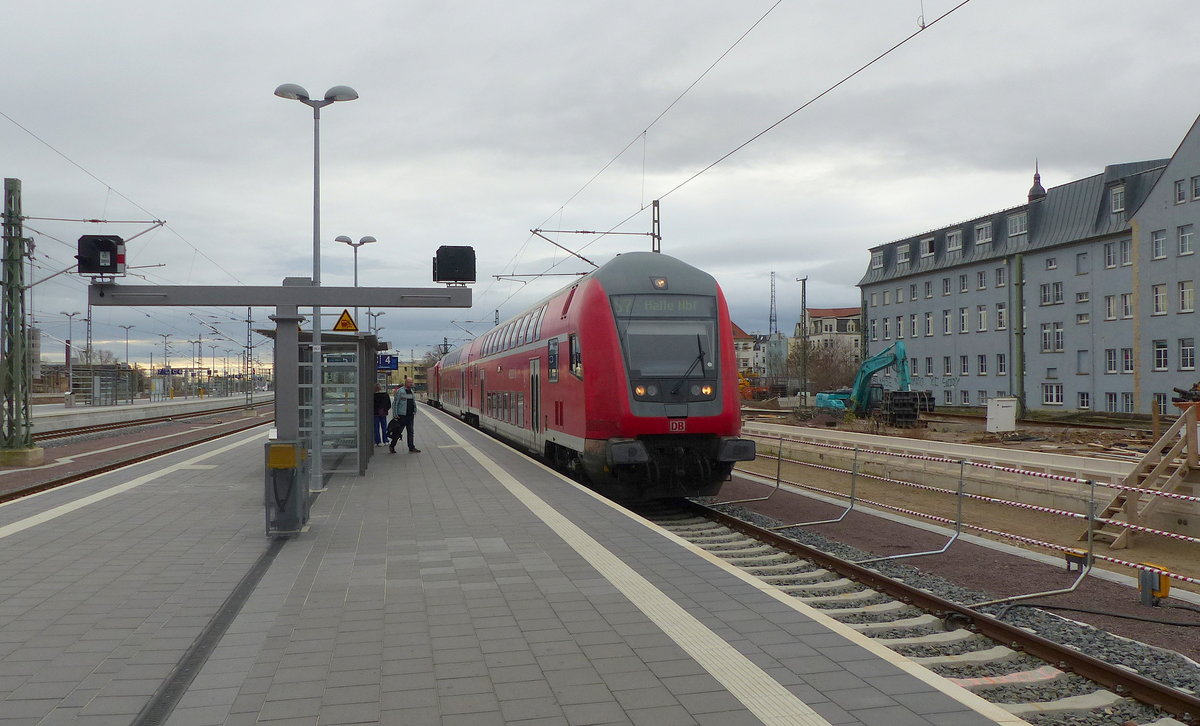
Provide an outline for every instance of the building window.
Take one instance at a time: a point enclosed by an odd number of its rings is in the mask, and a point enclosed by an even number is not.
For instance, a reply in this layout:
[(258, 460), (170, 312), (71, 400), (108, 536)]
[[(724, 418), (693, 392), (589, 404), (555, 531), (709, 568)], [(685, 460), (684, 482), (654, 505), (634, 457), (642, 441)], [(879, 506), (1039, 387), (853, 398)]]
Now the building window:
[(960, 293), (964, 293), (968, 292), (968, 275), (963, 274), (959, 276), (959, 289)]
[(1089, 291), (1083, 291), (1081, 292), (1077, 292), (1075, 296), (1075, 303), (1086, 303), (1090, 301), (1090, 295)]
[(950, 389), (943, 389), (943, 404), (948, 405), (953, 405), (953, 391)]
[(882, 324), (883, 332), (883, 339), (887, 340), (891, 338), (890, 322), (890, 318), (886, 316), (882, 318), (883, 326)]
[(1088, 257), (1087, 252), (1080, 252), (1076, 254), (1076, 275), (1084, 275), (1089, 273), (1088, 265)]
[(1080, 313), (1076, 315), (1076, 324), (1090, 324), (1090, 313)]
[(1111, 196), (1111, 213), (1120, 213), (1125, 211), (1125, 190), (1123, 186), (1117, 186), (1112, 189)]
[(907, 265), (910, 260), (911, 247), (907, 244), (897, 246), (897, 265)]
[(996, 313), (996, 330), (1007, 330), (1007, 304), (1003, 302), (995, 303)]
[(979, 332), (983, 332), (987, 330), (987, 305), (978, 305), (976, 310), (977, 314), (977, 328)]
[(1089, 410), (1091, 406), (1090, 396), (1090, 392), (1078, 392), (1078, 408), (1082, 410)]
[(1153, 315), (1165, 315), (1168, 311), (1167, 292), (1167, 288), (1166, 284), (1156, 284), (1152, 285)]
[(1120, 266), (1128, 266), (1132, 264), (1131, 247), (1131, 240), (1123, 240), (1118, 243), (1120, 262)]
[(1008, 233), (1010, 237), (1026, 233), (1028, 230), (1028, 219), (1025, 211), (1008, 216)]
[(1045, 270), (1054, 270), (1058, 267), (1056, 257), (1048, 257), (1045, 261)]
[(1117, 410), (1117, 394), (1113, 392), (1107, 392), (1105, 396), (1106, 411), (1115, 413)]
[(910, 337), (914, 338), (918, 337), (918, 319), (916, 314), (910, 314)]
[(909, 360), (910, 373), (914, 377), (920, 376), (920, 358), (914, 357)]
[(870, 307), (878, 307), (878, 293), (873, 292), (870, 294), (869, 303)]
[(1121, 311), (1121, 317), (1125, 319), (1132, 318), (1132, 293), (1124, 293), (1120, 295)]
[(871, 269), (881, 269), (884, 265), (884, 255), (882, 251), (872, 252), (871, 265)]
[(890, 305), (892, 298), (890, 290), (885, 290), (882, 294), (882, 305)]
[(1166, 340), (1157, 340), (1153, 342), (1154, 358), (1154, 371), (1166, 371), (1169, 365), (1168, 356), (1168, 346)]
[(1059, 322), (1041, 323), (1041, 352), (1058, 352), (1063, 350), (1064, 342), (1064, 334), (1063, 323)]
[(1007, 269), (1003, 267), (995, 269), (995, 287), (1003, 287), (1006, 285), (1007, 273)]
[(1156, 230), (1151, 232), (1151, 245), (1152, 259), (1164, 259), (1166, 255), (1165, 247), (1166, 243), (1166, 229)]
[(873, 341), (878, 340), (877, 329), (877, 319), (870, 319), (870, 339)]
[(961, 251), (962, 247), (962, 232), (958, 230), (946, 232), (946, 246), (947, 252)]
[(1117, 353), (1116, 349), (1105, 349), (1105, 357), (1106, 373), (1117, 373)]
[(1129, 374), (1133, 373), (1134, 367), (1134, 357), (1132, 348), (1121, 348), (1122, 368), (1122, 373)]
[(987, 278), (986, 271), (980, 271), (975, 274), (977, 274), (976, 287), (978, 290), (982, 290), (986, 289), (986, 284)]
[(1178, 301), (1180, 313), (1189, 313), (1194, 312), (1194, 281), (1190, 280), (1178, 282)]
[(1117, 265), (1116, 250), (1116, 244), (1112, 242), (1103, 244), (1104, 264), (1105, 268), (1115, 268)]
[(990, 222), (975, 225), (975, 245), (989, 244), (992, 240), (992, 226)]
[(1122, 412), (1125, 413), (1133, 413), (1134, 409), (1134, 401), (1132, 393), (1126, 392), (1121, 392)]
[(1179, 362), (1180, 370), (1195, 370), (1195, 351), (1194, 338), (1183, 338), (1179, 340)]
[(930, 257), (934, 255), (935, 251), (935, 239), (931, 237), (920, 240), (921, 257)]
[(982, 406), (987, 404), (987, 394), (986, 390), (980, 390), (977, 392), (978, 396), (978, 404)]
[(1188, 255), (1193, 254), (1194, 250), (1193, 243), (1193, 224), (1179, 226), (1177, 229), (1177, 243), (1178, 255)]
[(930, 312), (924, 312), (924, 335), (928, 337), (932, 336), (933, 332), (932, 313)]
[(943, 374), (947, 376), (951, 376), (953, 372), (952, 365), (952, 360), (950, 356), (943, 356)]
[(1200, 199), (1200, 176), (1194, 176), (1191, 178), (1192, 186), (1192, 200)]
[(1059, 383), (1042, 383), (1043, 405), (1063, 405), (1063, 384)]
[(943, 310), (943, 335), (949, 335), (952, 331), (952, 323), (951, 310)]
[(932, 281), (924, 281), (924, 298), (928, 299), (933, 297), (933, 286)]
[(978, 369), (977, 374), (982, 376), (983, 375), (987, 375), (987, 354), (979, 354), (977, 357), (977, 367)]
[(925, 358), (925, 367), (926, 375), (934, 375), (933, 357), (929, 356)]
[(966, 406), (970, 405), (970, 393), (966, 390), (961, 390), (960, 393), (960, 404)]
[(969, 308), (965, 307), (961, 307), (959, 310), (959, 333), (965, 333), (969, 332)]
[(1157, 411), (1161, 415), (1167, 413), (1167, 398), (1166, 394), (1156, 393), (1153, 396), (1153, 404)]
[(951, 294), (951, 281), (949, 277), (947, 277), (942, 279), (942, 292), (943, 296), (947, 296)]
[(1000, 376), (1007, 375), (1006, 360), (1006, 354), (1002, 353), (996, 353), (996, 374)]
[(900, 339), (904, 338), (904, 327), (903, 323), (904, 319), (902, 315), (900, 316), (896, 316), (895, 320), (896, 324), (896, 338)]
[(1105, 320), (1115, 320), (1117, 316), (1117, 297), (1114, 295), (1108, 295), (1104, 297), (1105, 311)]
[(1055, 282), (1051, 283), (1044, 283), (1040, 285), (1041, 305), (1046, 305), (1061, 304), (1064, 302), (1062, 282)]
[(1178, 180), (1174, 182), (1175, 196), (1175, 203), (1180, 204), (1187, 201), (1185, 180)]
[(965, 376), (970, 374), (969, 365), (969, 356), (965, 355), (961, 355), (959, 363), (960, 363), (960, 374)]

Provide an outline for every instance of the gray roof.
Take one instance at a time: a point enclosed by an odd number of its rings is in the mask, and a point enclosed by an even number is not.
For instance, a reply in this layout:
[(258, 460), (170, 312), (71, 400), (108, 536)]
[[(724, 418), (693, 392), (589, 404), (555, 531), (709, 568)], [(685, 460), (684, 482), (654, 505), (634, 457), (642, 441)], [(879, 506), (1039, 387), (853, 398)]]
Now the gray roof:
[[(872, 248), (872, 254), (883, 251), (885, 265), (879, 269), (868, 269), (858, 286), (918, 275), (937, 269), (946, 269), (1036, 249), (1044, 249), (1078, 241), (1120, 233), (1129, 229), (1129, 218), (1145, 199), (1166, 166), (1168, 158), (1107, 166), (1103, 173), (1048, 189), (1044, 199), (1014, 207)], [(1022, 211), (1028, 211), (1028, 233), (1009, 237), (1007, 230), (1008, 217)], [(1109, 196), (1112, 187), (1123, 183), (1125, 190), (1125, 212), (1112, 214)], [(962, 231), (962, 252), (947, 255), (945, 240), (947, 232)], [(988, 221), (992, 226), (992, 242), (981, 245), (975, 245), (975, 228)], [(896, 269), (896, 249), (910, 244), (910, 263), (902, 269)], [(936, 253), (931, 257), (920, 257), (919, 241), (935, 238)]]

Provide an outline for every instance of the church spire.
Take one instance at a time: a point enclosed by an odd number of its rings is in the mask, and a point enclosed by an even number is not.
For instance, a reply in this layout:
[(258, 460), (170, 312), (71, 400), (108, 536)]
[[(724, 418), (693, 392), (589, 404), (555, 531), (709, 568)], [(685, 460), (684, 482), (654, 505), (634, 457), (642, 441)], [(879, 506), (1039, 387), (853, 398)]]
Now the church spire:
[(1038, 201), (1046, 197), (1046, 191), (1042, 184), (1037, 160), (1035, 158), (1035, 172), (1033, 178), (1033, 185), (1030, 189), (1028, 195), (1028, 202)]

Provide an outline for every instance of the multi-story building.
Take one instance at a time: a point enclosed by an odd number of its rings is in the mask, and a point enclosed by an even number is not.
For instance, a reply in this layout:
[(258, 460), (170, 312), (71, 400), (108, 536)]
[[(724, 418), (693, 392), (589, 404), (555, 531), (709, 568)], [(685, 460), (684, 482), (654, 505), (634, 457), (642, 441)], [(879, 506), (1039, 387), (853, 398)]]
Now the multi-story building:
[(1195, 384), (1195, 282), (1200, 275), (1194, 231), (1200, 221), (1200, 118), (1171, 158), (1112, 165), (1091, 177), (1044, 190), (1038, 173), (1024, 204), (872, 248), (869, 270), (860, 282), (869, 355), (899, 340), (905, 340), (915, 387), (933, 390), (940, 405), (982, 406), (991, 396), (1016, 395), (1029, 409), (1072, 409), (1130, 413), (1168, 412), (1172, 388)]
[[(856, 365), (860, 362), (862, 345), (861, 331), (862, 323), (862, 308), (807, 308), (808, 327), (807, 336), (810, 349), (822, 348), (841, 347), (847, 350)], [(799, 345), (804, 333), (799, 322), (796, 327), (794, 344)]]

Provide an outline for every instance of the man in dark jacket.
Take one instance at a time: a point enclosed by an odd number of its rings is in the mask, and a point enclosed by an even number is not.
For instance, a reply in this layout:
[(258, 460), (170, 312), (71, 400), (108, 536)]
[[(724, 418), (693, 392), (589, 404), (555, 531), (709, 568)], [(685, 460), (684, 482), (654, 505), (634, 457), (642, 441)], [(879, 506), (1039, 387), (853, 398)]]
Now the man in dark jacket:
[(393, 417), (401, 421), (401, 426), (393, 432), (389, 447), (390, 453), (395, 453), (395, 445), (405, 430), (407, 431), (407, 445), (410, 453), (420, 453), (419, 449), (415, 447), (413, 426), (416, 410), (416, 399), (413, 390), (413, 379), (410, 377), (405, 379), (404, 385), (397, 389), (393, 402)]
[(381, 385), (376, 385), (373, 399), (374, 427), (374, 441), (375, 445), (381, 445), (387, 441), (387, 415), (392, 406), (390, 397), (386, 392)]

